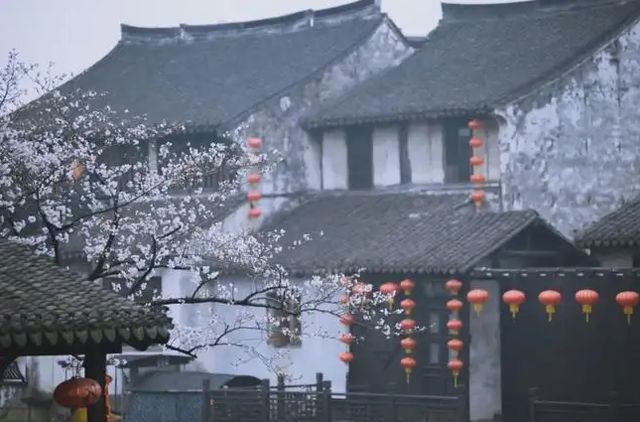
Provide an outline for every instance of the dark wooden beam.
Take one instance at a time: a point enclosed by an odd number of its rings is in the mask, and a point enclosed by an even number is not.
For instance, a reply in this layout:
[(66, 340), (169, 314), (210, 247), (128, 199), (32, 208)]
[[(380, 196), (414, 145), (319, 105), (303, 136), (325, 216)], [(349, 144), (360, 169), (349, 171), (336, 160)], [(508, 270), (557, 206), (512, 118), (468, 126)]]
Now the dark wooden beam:
[[(102, 351), (97, 351), (93, 350), (86, 353), (84, 359), (85, 377), (97, 381), (100, 385), (103, 392), (104, 392), (106, 381), (107, 354)], [(103, 393), (95, 404), (87, 407), (87, 422), (108, 422), (108, 418), (106, 411), (105, 395)]]
[[(47, 343), (41, 346), (32, 345), (28, 345), (24, 348), (12, 346), (8, 348), (1, 348), (0, 353), (4, 356), (8, 355), (13, 356), (48, 356), (71, 355), (85, 355), (90, 348), (86, 345), (69, 345), (53, 346)], [(106, 343), (98, 346), (92, 346), (91, 350), (95, 349), (107, 354), (117, 354), (122, 353), (122, 344), (118, 343)]]
[(513, 250), (507, 249), (501, 251), (500, 255), (507, 257), (546, 257), (561, 256), (564, 254), (560, 251), (544, 250)]
[(489, 279), (492, 280), (509, 278), (532, 279), (559, 278), (565, 277), (580, 278), (601, 278), (640, 279), (640, 268), (614, 268), (592, 267), (578, 267), (574, 268), (538, 268), (516, 269), (482, 268), (475, 268), (470, 273), (471, 278), (475, 280)]

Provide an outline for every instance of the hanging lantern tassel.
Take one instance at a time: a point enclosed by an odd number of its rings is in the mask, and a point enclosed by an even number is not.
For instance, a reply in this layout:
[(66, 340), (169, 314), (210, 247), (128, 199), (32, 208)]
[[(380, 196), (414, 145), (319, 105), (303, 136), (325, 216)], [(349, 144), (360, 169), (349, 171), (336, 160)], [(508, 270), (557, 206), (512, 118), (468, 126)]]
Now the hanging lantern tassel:
[(630, 324), (631, 322), (631, 315), (632, 317), (634, 307), (637, 306), (640, 301), (640, 296), (637, 292), (633, 291), (625, 291), (616, 295), (616, 300), (619, 305), (623, 307), (623, 311), (627, 318), (627, 323)]
[(475, 289), (470, 291), (467, 295), (467, 299), (473, 306), (474, 311), (479, 315), (488, 299), (489, 296), (486, 290), (479, 289)]
[(555, 312), (555, 307), (561, 303), (562, 298), (560, 293), (556, 291), (552, 290), (547, 290), (540, 293), (538, 297), (539, 301), (545, 306), (545, 311), (548, 315), (548, 320), (550, 323)]
[(585, 315), (586, 322), (589, 322), (590, 315), (592, 312), (592, 308), (597, 302), (599, 298), (599, 295), (596, 291), (588, 289), (576, 291), (575, 297), (576, 301), (581, 305), (582, 311)]
[(410, 382), (410, 376), (417, 364), (416, 360), (411, 357), (403, 357), (400, 362), (403, 367), (405, 371), (407, 384), (411, 383)]
[(503, 301), (509, 305), (509, 309), (512, 315), (512, 317), (514, 320), (519, 310), (519, 308), (525, 301), (525, 295), (522, 291), (516, 290), (509, 290), (503, 294)]
[(455, 359), (449, 362), (448, 363), (448, 367), (449, 369), (452, 373), (454, 381), (454, 388), (457, 387), (458, 383), (457, 385), (458, 378), (464, 366), (463, 362), (461, 360)]
[(387, 282), (380, 286), (380, 292), (387, 297), (388, 307), (389, 311), (393, 309), (394, 299), (396, 292), (400, 290), (400, 286), (396, 283), (391, 282)]

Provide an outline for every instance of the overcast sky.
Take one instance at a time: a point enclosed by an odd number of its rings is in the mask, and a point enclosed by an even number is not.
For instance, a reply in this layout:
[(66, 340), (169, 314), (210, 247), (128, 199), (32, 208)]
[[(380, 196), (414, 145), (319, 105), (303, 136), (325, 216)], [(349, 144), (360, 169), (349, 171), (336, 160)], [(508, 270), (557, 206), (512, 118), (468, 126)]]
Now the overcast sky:
[[(0, 64), (4, 62), (5, 53), (15, 47), (24, 61), (46, 65), (53, 61), (57, 73), (77, 73), (87, 68), (106, 54), (119, 40), (120, 23), (142, 26), (173, 26), (181, 23), (194, 24), (206, 24), (257, 19), (280, 15), (311, 8), (318, 9), (349, 3), (351, 0), (101, 0), (0, 0)], [(435, 26), (440, 16), (440, 2), (436, 0), (382, 0), (382, 8), (407, 35), (424, 35)], [(448, 0), (457, 3), (477, 3), (500, 2), (504, 0)]]

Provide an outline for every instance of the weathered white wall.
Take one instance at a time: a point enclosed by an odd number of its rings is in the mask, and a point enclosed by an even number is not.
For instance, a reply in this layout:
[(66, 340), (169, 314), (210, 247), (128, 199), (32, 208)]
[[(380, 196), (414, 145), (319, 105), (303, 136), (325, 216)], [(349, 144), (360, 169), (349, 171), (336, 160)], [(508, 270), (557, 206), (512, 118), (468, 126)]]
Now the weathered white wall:
[(640, 184), (640, 121), (637, 116), (640, 105), (640, 26), (636, 24), (596, 54), (562, 76), (522, 99), (497, 111), (503, 118), (500, 130), (500, 142), (503, 204), (506, 209), (534, 208), (566, 235), (572, 236), (573, 231), (601, 217), (619, 206), (622, 199), (637, 195)]
[(324, 190), (343, 189), (348, 189), (348, 170), (346, 132), (342, 129), (323, 132), (322, 147), (322, 186)]
[(375, 187), (380, 187), (391, 186), (400, 184), (400, 147), (398, 126), (393, 125), (383, 126), (375, 127), (372, 134), (373, 160), (373, 178)]
[(470, 418), (471, 422), (480, 421), (495, 420), (494, 416), (502, 414), (501, 368), (500, 341), (500, 290), (498, 282), (493, 280), (485, 281), (471, 281), (471, 288), (485, 289), (489, 294), (489, 298), (479, 316), (471, 309), (470, 326), (470, 334), (471, 338), (469, 370), (470, 406)]

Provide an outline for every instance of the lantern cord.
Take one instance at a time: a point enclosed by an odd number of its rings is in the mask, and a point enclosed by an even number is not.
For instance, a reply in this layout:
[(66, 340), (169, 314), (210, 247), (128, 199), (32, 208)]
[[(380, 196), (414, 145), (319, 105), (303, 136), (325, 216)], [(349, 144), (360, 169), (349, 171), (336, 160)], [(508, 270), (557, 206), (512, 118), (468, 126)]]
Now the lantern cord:
[(406, 381), (407, 385), (410, 385), (410, 373), (407, 372), (406, 375)]

